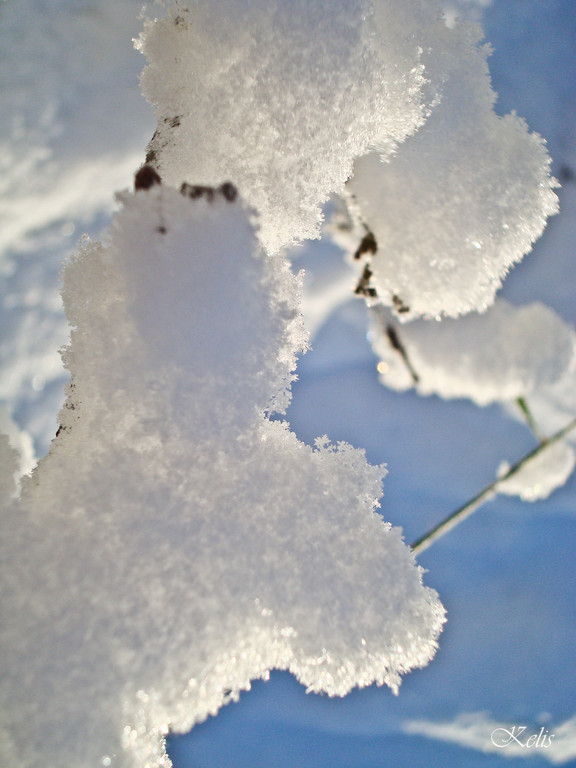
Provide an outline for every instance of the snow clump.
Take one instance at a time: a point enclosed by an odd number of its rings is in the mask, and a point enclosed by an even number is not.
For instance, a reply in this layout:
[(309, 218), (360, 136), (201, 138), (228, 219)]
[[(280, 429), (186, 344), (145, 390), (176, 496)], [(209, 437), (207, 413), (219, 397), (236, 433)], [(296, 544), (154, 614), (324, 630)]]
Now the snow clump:
[[(420, 395), (435, 394), (446, 399), (467, 398), (482, 406), (495, 402), (508, 402), (528, 396), (561, 379), (571, 366), (576, 350), (576, 334), (553, 310), (538, 302), (516, 308), (504, 300), (500, 299), (484, 314), (472, 313), (457, 319), (445, 319), (440, 322), (420, 320), (397, 326), (389, 312), (379, 307), (372, 310), (371, 335), (373, 347), (381, 362), (378, 368), (382, 382), (391, 388), (400, 390), (415, 387)], [(391, 345), (387, 330), (391, 323), (406, 355)], [(415, 374), (415, 378), (407, 365), (407, 360)]]
[[(564, 486), (573, 471), (576, 464), (576, 454), (573, 447), (566, 441), (559, 441), (544, 450), (525, 464), (517, 473), (499, 483), (497, 489), (499, 493), (512, 496), (518, 496), (524, 501), (532, 502), (547, 498), (556, 489)], [(498, 476), (503, 476), (510, 468), (508, 462), (502, 462), (498, 471)]]
[(229, 186), (178, 191), (155, 183), (124, 196), (107, 244), (85, 240), (64, 271), (63, 297), (73, 332), (63, 358), (72, 375), (58, 433), (47, 456), (23, 483), (20, 500), (13, 499), (15, 456), (4, 440), (2, 457), (0, 536), (0, 662), (0, 763), (25, 768), (95, 768), (154, 768), (169, 765), (164, 742), (168, 732), (186, 732), (274, 668), (289, 670), (311, 691), (344, 696), (352, 687), (384, 683), (397, 691), (402, 673), (427, 664), (435, 652), (445, 613), (436, 593), (422, 584), (422, 573), (400, 533), (377, 513), (384, 467), (369, 466), (362, 451), (321, 438), (313, 448), (300, 442), (285, 422), (269, 420), (268, 413), (286, 408), (297, 353), (307, 344), (298, 309), (299, 283), (282, 256), (266, 256), (255, 235), (252, 215)]
[(362, 220), (374, 236), (378, 250), (370, 257), (371, 283), (381, 302), (396, 309), (402, 320), (423, 316), (435, 318), (485, 310), (491, 303), (508, 270), (528, 252), (545, 227), (547, 217), (557, 212), (556, 181), (549, 174), (550, 160), (541, 137), (530, 133), (524, 121), (513, 113), (500, 118), (493, 110), (496, 95), (491, 87), (487, 63), (487, 47), (480, 44), (481, 33), (476, 26), (460, 24), (451, 29), (441, 22), (428, 30), (432, 47), (423, 51), (423, 62), (433, 108), (424, 126), (406, 140), (393, 157), (374, 152), (357, 159), (348, 188), (354, 214)]
[(341, 192), (352, 170), (353, 159), (374, 147), (387, 156), (424, 122), (429, 107), (424, 89), (427, 79), (422, 59), (428, 28), (442, 23), (439, 8), (425, 0), (292, 0), (220, 0), (216, 2), (175, 2), (168, 5), (166, 18), (147, 22), (138, 44), (149, 63), (142, 76), (143, 93), (154, 106), (159, 124), (147, 156), (169, 183), (215, 184), (228, 177), (261, 215), (260, 239), (271, 252), (301, 239), (318, 237), (322, 205), (332, 193)]

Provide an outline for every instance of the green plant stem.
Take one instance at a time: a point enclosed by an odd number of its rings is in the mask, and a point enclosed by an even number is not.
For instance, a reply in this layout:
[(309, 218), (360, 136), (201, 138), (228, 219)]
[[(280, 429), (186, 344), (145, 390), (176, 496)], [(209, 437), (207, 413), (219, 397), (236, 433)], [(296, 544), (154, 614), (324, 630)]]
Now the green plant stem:
[(508, 469), (503, 475), (492, 482), (462, 506), (456, 510), (414, 542), (411, 547), (413, 553), (419, 553), (425, 550), (434, 542), (443, 536), (468, 517), (482, 505), (496, 494), (499, 485), (518, 473), (526, 464), (553, 444), (560, 440), (576, 427), (576, 417), (563, 428), (547, 439), (542, 440), (536, 447)]
[(533, 433), (539, 442), (544, 442), (547, 440), (539, 430), (535, 420), (526, 400), (524, 397), (518, 397), (516, 401), (517, 404), (524, 417), (529, 428)]

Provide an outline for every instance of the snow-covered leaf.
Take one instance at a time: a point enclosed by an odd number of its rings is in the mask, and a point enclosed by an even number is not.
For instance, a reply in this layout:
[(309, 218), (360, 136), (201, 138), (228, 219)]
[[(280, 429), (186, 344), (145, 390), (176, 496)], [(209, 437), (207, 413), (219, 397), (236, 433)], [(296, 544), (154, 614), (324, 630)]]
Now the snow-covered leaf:
[[(525, 464), (518, 472), (498, 484), (498, 492), (507, 495), (517, 495), (524, 501), (535, 501), (546, 498), (555, 490), (563, 486), (571, 475), (576, 464), (576, 455), (573, 447), (566, 441), (559, 441), (544, 450)], [(509, 464), (503, 461), (498, 471), (498, 476), (504, 476), (509, 469)]]
[[(378, 307), (372, 311), (371, 336), (374, 349), (381, 361), (379, 369), (383, 383), (393, 388), (404, 389), (414, 386), (421, 395), (436, 394), (444, 398), (468, 398), (481, 405), (497, 402), (509, 402), (521, 397), (529, 397), (560, 380), (568, 371), (573, 363), (576, 349), (576, 333), (552, 310), (539, 302), (517, 308), (500, 299), (484, 314), (472, 313), (457, 319), (445, 319), (441, 322), (420, 320), (396, 327), (389, 313)], [(405, 358), (391, 345), (388, 330), (391, 324), (405, 352)], [(407, 360), (417, 376), (416, 382), (407, 365)]]
[(422, 56), (434, 106), (424, 126), (404, 143), (393, 158), (372, 153), (357, 160), (348, 187), (361, 216), (375, 236), (378, 251), (370, 261), (372, 284), (383, 303), (400, 309), (402, 319), (420, 316), (455, 316), (489, 306), (509, 269), (525, 255), (543, 231), (548, 216), (557, 212), (556, 183), (549, 175), (550, 161), (541, 137), (528, 132), (527, 126), (515, 113), (500, 118), (492, 109), (496, 96), (491, 87), (486, 59), (487, 49), (479, 45), (480, 30), (464, 24), (450, 29), (440, 22), (427, 31), (433, 44)]

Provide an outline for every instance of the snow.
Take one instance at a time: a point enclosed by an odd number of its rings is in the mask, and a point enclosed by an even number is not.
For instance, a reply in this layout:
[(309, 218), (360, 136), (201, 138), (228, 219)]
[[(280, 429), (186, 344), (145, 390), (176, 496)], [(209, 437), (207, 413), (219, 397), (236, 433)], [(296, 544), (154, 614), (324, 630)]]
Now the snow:
[[(54, 222), (82, 222), (84, 227), (98, 211), (111, 212), (113, 192), (129, 183), (152, 129), (151, 116), (137, 90), (137, 78), (141, 66), (137, 53), (132, 50), (131, 38), (139, 30), (140, 0), (104, 0), (96, 4), (87, 0), (47, 0), (33, 15), (25, 4), (10, 2), (0, 5), (0, 44), (3, 54), (0, 64), (0, 83), (4, 119), (0, 128), (0, 190), (4, 198), (0, 216), (0, 249), (22, 251), (34, 247), (39, 230)], [(11, 271), (12, 260), (3, 252), (0, 272)]]
[[(406, 733), (406, 721), (451, 722), (463, 715), (484, 712), (491, 723), (525, 724), (537, 732), (543, 722), (559, 739), (573, 720), (576, 695), (574, 669), (574, 477), (548, 499), (529, 506), (515, 498), (501, 496), (423, 554), (427, 582), (438, 590), (451, 613), (434, 663), (405, 679), (398, 698), (385, 689), (369, 687), (341, 699), (309, 696), (289, 673), (272, 674), (185, 737), (169, 739), (169, 752), (177, 768), (206, 765), (234, 768), (261, 764), (284, 768), (356, 768), (388, 765), (431, 766), (542, 766), (543, 753), (535, 751), (521, 757), (485, 752), (489, 733), (475, 744)], [(23, 110), (35, 126), (34, 142), (6, 140), (2, 150), (14, 169), (32, 167), (30, 174), (9, 173), (10, 186), (2, 191), (3, 211), (15, 210), (2, 257), (6, 274), (3, 289), (0, 354), (2, 397), (19, 428), (33, 437), (37, 456), (42, 456), (57, 428), (65, 376), (58, 364), (57, 348), (66, 342), (67, 329), (58, 300), (57, 272), (79, 234), (87, 230), (95, 237), (107, 223), (114, 190), (128, 186), (155, 128), (151, 113), (139, 95), (136, 79), (143, 58), (131, 50), (130, 37), (138, 34), (139, 1), (52, 1), (31, 13), (29, 5), (10, 0), (0, 4), (4, 106), (10, 80), (17, 81), (24, 69), (32, 73), (14, 89), (20, 96), (0, 130), (5, 131)], [(534, 444), (526, 429), (491, 405), (481, 409), (461, 400), (446, 401), (390, 391), (378, 384), (374, 356), (365, 340), (366, 316), (361, 300), (351, 300), (341, 254), (327, 242), (316, 242), (291, 255), (299, 266), (306, 265), (305, 306), (317, 325), (310, 352), (300, 361), (288, 418), (299, 438), (311, 444), (319, 433), (363, 447), (371, 464), (387, 463), (389, 470), (382, 507), (385, 518), (403, 526), (407, 540), (412, 540), (493, 479), (503, 456), (511, 463)], [(500, 115), (515, 109), (547, 140), (555, 175), (562, 180), (560, 215), (552, 218), (542, 239), (506, 279), (502, 294), (516, 307), (542, 300), (573, 327), (576, 319), (573, 291), (576, 188), (568, 173), (575, 170), (575, 8), (572, 0), (495, 0), (490, 4), (459, 2), (457, 11), (477, 20), (483, 12), (487, 40), (495, 47), (489, 63)], [(546, 392), (541, 409), (532, 396), (531, 409), (549, 433), (565, 425), (574, 411), (573, 371)], [(98, 167), (80, 196), (60, 196), (60, 178), (72, 189), (82, 164)], [(55, 138), (51, 120), (42, 121), (44, 93), (50, 93), (61, 133)], [(78, 46), (75, 7), (92, 15)], [(9, 33), (8, 19), (20, 16), (20, 34)], [(94, 87), (85, 87), (83, 57)], [(106, 25), (96, 22), (105, 7), (109, 17)], [(10, 209), (18, 188), (23, 204)], [(47, 215), (34, 219), (40, 205), (46, 205)], [(31, 724), (27, 737), (41, 741)], [(20, 378), (7, 377), (7, 369), (20, 371)], [(50, 207), (56, 194), (67, 202)], [(46, 146), (51, 162), (41, 161)], [(575, 762), (567, 751), (565, 765)]]
[(134, 170), (140, 165), (146, 144), (154, 130), (153, 114), (139, 92), (138, 77), (142, 64), (131, 40), (140, 30), (140, 0), (47, 0), (32, 13), (29, 4), (9, 1), (0, 3), (0, 86), (3, 118), (0, 122), (0, 273), (3, 283), (2, 321), (0, 328), (1, 367), (0, 396), (12, 417), (31, 431), (36, 456), (43, 456), (55, 431), (55, 416), (61, 404), (65, 377), (57, 350), (66, 342), (68, 331), (59, 294), (58, 277), (62, 263), (83, 231), (96, 235), (109, 223), (116, 191), (131, 184)]
[(3, 501), (3, 507), (10, 511), (10, 506), (15, 506), (15, 501), (11, 500), (15, 494), (17, 489), (15, 476), (17, 471), (18, 456), (16, 451), (10, 444), (9, 437), (5, 434), (0, 434), (0, 453), (2, 472), (0, 476), (0, 497)]
[(460, 716), (451, 722), (438, 722), (416, 721), (407, 722), (404, 726), (407, 733), (423, 735), (433, 739), (440, 739), (457, 743), (482, 752), (499, 753), (510, 758), (539, 759), (555, 765), (563, 765), (576, 759), (576, 718), (572, 718), (561, 723), (551, 723), (548, 718), (544, 718), (544, 722), (538, 729), (512, 723), (495, 721), (484, 713), (472, 713)]
[(423, 122), (426, 108), (425, 79), (421, 58), (426, 28), (440, 17), (438, 10), (424, 0), (382, 1), (300, 0), (296, 2), (227, 0), (218, 3), (170, 4), (166, 18), (146, 24), (139, 46), (149, 62), (141, 80), (144, 94), (155, 108), (159, 126), (149, 148), (149, 157), (169, 183), (219, 184), (225, 178), (236, 184), (261, 216), (261, 241), (272, 251), (302, 239), (318, 236), (322, 205), (333, 192), (340, 192), (350, 174), (354, 158), (374, 146), (387, 155)]
[(571, 366), (561, 378), (538, 391), (531, 399), (531, 407), (535, 419), (549, 431), (561, 429), (576, 415), (576, 360), (573, 360)]
[(386, 685), (397, 691), (403, 673), (426, 665), (435, 652), (445, 613), (436, 593), (422, 584), (422, 574), (400, 532), (377, 515), (384, 467), (368, 465), (362, 450), (320, 437), (313, 448), (299, 441), (286, 422), (271, 421), (263, 411), (284, 411), (296, 353), (306, 345), (298, 307), (299, 282), (282, 256), (266, 256), (255, 237), (252, 211), (215, 189), (194, 198), (158, 183), (123, 197), (106, 246), (86, 239), (64, 270), (63, 298), (73, 330), (63, 359), (72, 374), (59, 428), (48, 454), (22, 483), (21, 501), (11, 501), (13, 466), (3, 476), (0, 558), (2, 578), (0, 652), (5, 672), (0, 687), (3, 728), (0, 749), (3, 763), (35, 768), (48, 764), (76, 768), (104, 765), (143, 768), (166, 765), (165, 737), (168, 732), (186, 732), (274, 668), (290, 670), (310, 691), (342, 696), (355, 686)]
[(557, 212), (556, 183), (549, 175), (550, 161), (543, 142), (516, 114), (497, 116), (493, 110), (495, 95), (489, 82), (486, 47), (479, 46), (479, 29), (461, 24), (451, 29), (438, 22), (430, 33), (434, 55), (422, 59), (435, 92), (432, 111), (423, 127), (407, 140), (392, 158), (372, 153), (357, 160), (348, 188), (361, 219), (376, 237), (377, 253), (369, 260), (373, 285), (380, 299), (389, 306), (400, 305), (403, 320), (423, 315), (428, 317), (455, 316), (474, 310), (483, 311), (489, 306), (509, 269), (521, 260), (542, 233), (548, 217)]
[[(516, 474), (498, 484), (498, 492), (510, 495), (517, 495), (524, 501), (534, 501), (547, 498), (555, 490), (563, 486), (573, 472), (576, 461), (576, 455), (572, 446), (566, 441), (559, 441), (532, 459)], [(499, 468), (498, 475), (504, 475), (509, 469), (509, 463), (505, 462)]]
[[(551, 309), (540, 303), (516, 307), (501, 299), (483, 314), (473, 313), (457, 319), (446, 319), (440, 322), (416, 321), (398, 326), (391, 315), (377, 307), (372, 312), (371, 335), (374, 350), (380, 359), (378, 367), (383, 383), (393, 388), (404, 389), (415, 386), (420, 395), (436, 394), (444, 398), (467, 397), (482, 407), (490, 403), (513, 401), (522, 397), (532, 401), (532, 396), (559, 381), (575, 365), (576, 333)], [(405, 352), (407, 359), (417, 376), (415, 382), (403, 357), (392, 345), (386, 331), (391, 325)]]
[(29, 433), (19, 428), (10, 416), (5, 406), (0, 406), (0, 432), (16, 452), (17, 468), (16, 474), (18, 479), (22, 475), (30, 473), (36, 465), (36, 458), (34, 454), (33, 442)]

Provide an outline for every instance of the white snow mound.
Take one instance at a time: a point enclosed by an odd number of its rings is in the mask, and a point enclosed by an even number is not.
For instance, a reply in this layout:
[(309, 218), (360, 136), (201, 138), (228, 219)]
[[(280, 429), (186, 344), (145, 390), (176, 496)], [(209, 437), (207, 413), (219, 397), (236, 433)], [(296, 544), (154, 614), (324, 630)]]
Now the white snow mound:
[(163, 737), (170, 731), (185, 732), (274, 668), (289, 669), (309, 690), (342, 696), (355, 686), (386, 684), (397, 690), (401, 674), (428, 663), (435, 651), (445, 612), (434, 591), (422, 585), (422, 573), (400, 533), (377, 514), (384, 468), (369, 466), (362, 451), (321, 438), (313, 448), (300, 442), (285, 423), (270, 420), (264, 411), (284, 409), (297, 351), (306, 344), (298, 309), (299, 284), (282, 257), (265, 256), (254, 234), (249, 211), (217, 191), (192, 200), (173, 189), (156, 185), (124, 197), (107, 245), (85, 241), (65, 269), (63, 295), (73, 333), (64, 357), (72, 377), (59, 431), (46, 458), (23, 486), (20, 502), (13, 500), (13, 455), (3, 442), (0, 531), (0, 711), (0, 763), (25, 768), (152, 768), (169, 765)]

